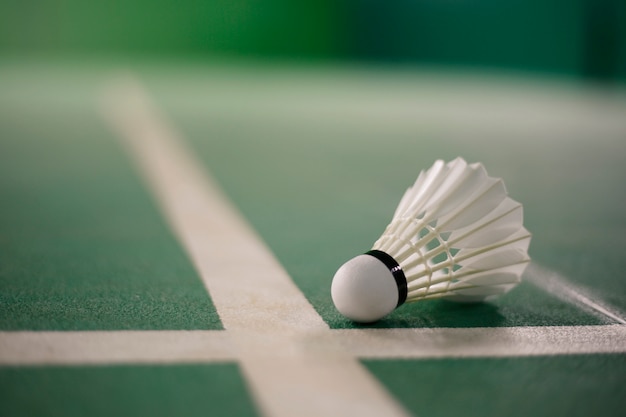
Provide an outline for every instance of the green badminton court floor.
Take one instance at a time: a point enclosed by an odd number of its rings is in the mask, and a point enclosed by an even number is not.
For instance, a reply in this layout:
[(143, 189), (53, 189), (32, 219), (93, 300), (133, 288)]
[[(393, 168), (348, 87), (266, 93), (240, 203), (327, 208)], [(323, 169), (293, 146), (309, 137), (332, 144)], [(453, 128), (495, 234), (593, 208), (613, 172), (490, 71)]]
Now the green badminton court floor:
[[(137, 63), (133, 65), (7, 60), (0, 62), (0, 416), (309, 416), (320, 415), (457, 416), (622, 416), (626, 406), (626, 90), (511, 74), (457, 73), (428, 69), (244, 63)], [(436, 160), (459, 157), (484, 163), (491, 175), (503, 178), (512, 197), (524, 204), (526, 225), (533, 235), (530, 251), (533, 261), (519, 287), (493, 302), (471, 305), (434, 301), (405, 305), (375, 325), (357, 326), (338, 315), (329, 297), (332, 274), (346, 259), (368, 250), (384, 228), (405, 188)]]

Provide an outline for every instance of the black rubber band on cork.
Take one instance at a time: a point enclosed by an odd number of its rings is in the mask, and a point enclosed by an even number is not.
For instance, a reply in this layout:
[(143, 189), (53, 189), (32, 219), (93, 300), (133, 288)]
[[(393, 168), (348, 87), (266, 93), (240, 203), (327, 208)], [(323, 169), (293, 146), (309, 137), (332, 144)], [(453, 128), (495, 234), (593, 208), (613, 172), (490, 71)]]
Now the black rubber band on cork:
[(407, 281), (403, 271), (398, 262), (391, 256), (385, 252), (378, 250), (371, 250), (365, 253), (366, 254), (374, 257), (383, 263), (389, 270), (395, 279), (398, 290), (399, 299), (396, 307), (397, 307), (403, 304), (406, 300), (408, 294)]

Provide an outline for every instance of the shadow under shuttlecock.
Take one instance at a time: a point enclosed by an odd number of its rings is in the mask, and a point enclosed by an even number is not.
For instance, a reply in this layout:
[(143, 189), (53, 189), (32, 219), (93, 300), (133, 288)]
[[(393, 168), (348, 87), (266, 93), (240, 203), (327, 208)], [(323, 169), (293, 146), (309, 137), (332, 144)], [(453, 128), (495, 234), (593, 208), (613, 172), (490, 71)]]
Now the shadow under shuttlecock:
[(503, 325), (507, 319), (499, 312), (498, 306), (488, 302), (470, 303), (461, 303), (443, 300), (431, 300), (402, 306), (387, 317), (375, 323), (361, 325), (357, 327), (384, 328), (394, 328), (398, 327), (407, 328), (415, 328), (426, 327), (430, 328), (441, 327), (459, 327), (463, 328), (476, 327), (497, 327)]

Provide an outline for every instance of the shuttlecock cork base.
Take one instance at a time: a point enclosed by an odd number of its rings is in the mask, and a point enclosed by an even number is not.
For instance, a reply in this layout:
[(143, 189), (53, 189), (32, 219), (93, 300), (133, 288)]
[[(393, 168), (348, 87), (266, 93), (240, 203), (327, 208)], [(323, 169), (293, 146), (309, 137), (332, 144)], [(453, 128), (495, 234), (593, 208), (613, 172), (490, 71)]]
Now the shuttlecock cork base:
[(530, 259), (527, 253), (531, 235), (523, 226), (523, 212), (521, 204), (508, 197), (502, 180), (488, 176), (481, 163), (468, 164), (460, 157), (448, 163), (437, 161), (428, 171), (422, 171), (415, 183), (403, 196), (391, 222), (369, 252), (351, 259), (339, 268), (333, 279), (331, 290), (332, 299), (339, 312), (353, 321), (366, 323), (379, 320), (404, 303), (436, 298), (444, 298), (456, 301), (481, 301), (506, 292), (518, 284)]
[(371, 250), (346, 262), (336, 273), (332, 283), (331, 292), (334, 304), (341, 314), (354, 321), (364, 323), (376, 321), (388, 314), (407, 300), (407, 280), (400, 266), (391, 256), (384, 252), (376, 250)]

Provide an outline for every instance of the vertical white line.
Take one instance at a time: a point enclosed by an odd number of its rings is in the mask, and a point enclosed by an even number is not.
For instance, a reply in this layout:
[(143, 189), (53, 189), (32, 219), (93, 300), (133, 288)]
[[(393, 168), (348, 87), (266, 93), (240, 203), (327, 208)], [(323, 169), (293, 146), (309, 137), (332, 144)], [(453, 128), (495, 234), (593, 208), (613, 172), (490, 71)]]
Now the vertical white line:
[(267, 329), (293, 328), (296, 321), (304, 328), (313, 329), (328, 328), (278, 263), (202, 168), (184, 148), (179, 137), (156, 111), (137, 83), (128, 80), (117, 91), (109, 103), (106, 114), (119, 133), (166, 216), (200, 274), (201, 278), (212, 297), (224, 326), (228, 329), (262, 330)]
[(587, 290), (570, 282), (555, 272), (546, 269), (540, 266), (535, 263), (531, 263), (524, 278), (534, 285), (564, 301), (580, 306), (586, 310), (600, 316), (609, 322), (613, 321), (622, 324), (626, 324), (626, 320), (623, 314), (619, 314), (616, 309), (605, 305), (600, 301), (594, 301), (587, 294)]
[(328, 351), (311, 347), (311, 339), (331, 331), (258, 237), (242, 219), (184, 146), (178, 135), (155, 110), (139, 84), (128, 79), (109, 93), (104, 109), (104, 116), (115, 130), (139, 168), (165, 215), (196, 267), (215, 305), (223, 324), (237, 345), (241, 368), (262, 411), (268, 417), (319, 416), (403, 416), (407, 413), (366, 370), (355, 358), (341, 351)]

